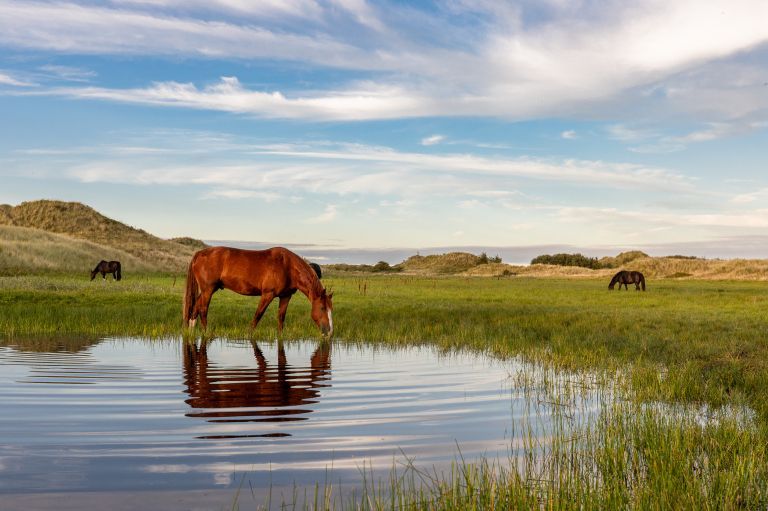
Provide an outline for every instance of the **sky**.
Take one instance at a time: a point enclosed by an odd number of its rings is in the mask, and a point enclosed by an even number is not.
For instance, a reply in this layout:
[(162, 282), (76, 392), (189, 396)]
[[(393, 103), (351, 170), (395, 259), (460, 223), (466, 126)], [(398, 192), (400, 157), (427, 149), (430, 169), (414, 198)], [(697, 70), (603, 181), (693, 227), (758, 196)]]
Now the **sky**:
[(106, 215), (162, 237), (178, 236), (361, 252), (449, 247), (552, 247), (607, 254), (622, 248), (713, 257), (766, 257), (768, 246), (768, 4), (763, 0), (700, 1), (480, 0), (407, 1), (325, 0), (110, 0), (0, 1), (0, 204), (46, 198), (86, 203)]

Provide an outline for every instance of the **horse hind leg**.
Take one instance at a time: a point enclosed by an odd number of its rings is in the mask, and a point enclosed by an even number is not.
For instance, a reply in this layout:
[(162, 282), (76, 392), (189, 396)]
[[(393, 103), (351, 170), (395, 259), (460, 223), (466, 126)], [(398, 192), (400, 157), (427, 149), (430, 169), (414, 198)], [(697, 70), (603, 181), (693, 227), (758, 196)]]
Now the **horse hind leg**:
[(261, 298), (253, 319), (251, 323), (251, 328), (255, 329), (265, 312), (267, 308), (274, 298), (274, 293), (265, 293), (261, 295)]
[(207, 316), (209, 305), (215, 290), (211, 289), (212, 290), (204, 290), (197, 299), (190, 320), (190, 326), (193, 327), (199, 315), (203, 330), (207, 329)]

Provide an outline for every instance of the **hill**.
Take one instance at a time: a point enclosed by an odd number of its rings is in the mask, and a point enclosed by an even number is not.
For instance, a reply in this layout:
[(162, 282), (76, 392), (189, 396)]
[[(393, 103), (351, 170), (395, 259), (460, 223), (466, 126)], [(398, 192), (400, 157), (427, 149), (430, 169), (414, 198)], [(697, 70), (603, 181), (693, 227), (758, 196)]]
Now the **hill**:
[(476, 266), (480, 263), (480, 257), (473, 254), (462, 252), (453, 252), (445, 254), (422, 256), (417, 254), (394, 266), (402, 271), (409, 273), (434, 274), (454, 274), (464, 272)]
[[(513, 265), (496, 262), (483, 263), (480, 256), (468, 253), (460, 252), (425, 256), (415, 255), (392, 267), (403, 274), (420, 275), (458, 275), (472, 277), (500, 277), (517, 276), (563, 278), (601, 278), (608, 279), (620, 269), (641, 271), (648, 279), (684, 279), (688, 278), (714, 280), (768, 280), (768, 260), (758, 260), (734, 259), (730, 260), (708, 259), (676, 255), (664, 257), (652, 257), (640, 251), (633, 251), (599, 259), (602, 264), (612, 266), (595, 269), (577, 266), (566, 266), (547, 264)], [(347, 265), (338, 264), (326, 266), (330, 271), (342, 273), (375, 273), (372, 265)]]
[(620, 269), (641, 271), (647, 279), (683, 279), (687, 278), (713, 280), (755, 280), (768, 281), (768, 260), (762, 259), (757, 260), (737, 259), (726, 260), (697, 258), (676, 256), (660, 257), (652, 257), (645, 255), (631, 258), (626, 264), (619, 264), (614, 268), (592, 269), (574, 266), (563, 266), (540, 264), (525, 266), (498, 264), (477, 266), (464, 272), (466, 276), (493, 276), (514, 275), (538, 277), (609, 278)]
[[(201, 241), (188, 238), (165, 240), (102, 215), (88, 206), (75, 202), (41, 200), (22, 203), (18, 206), (0, 205), (0, 225), (7, 226), (0, 231), (0, 248), (4, 253), (0, 268), (9, 268), (13, 265), (24, 263), (24, 253), (29, 255), (26, 259), (31, 268), (46, 269), (58, 268), (66, 269), (77, 261), (78, 270), (83, 266), (92, 266), (101, 259), (118, 259), (131, 263), (131, 267), (155, 271), (178, 271), (185, 268), (194, 252), (205, 246)], [(49, 249), (55, 246), (71, 259), (59, 263), (54, 260), (59, 257), (57, 252), (48, 252), (33, 245), (39, 242)], [(39, 236), (28, 229), (35, 229), (59, 235), (62, 237)], [(67, 246), (67, 240), (73, 242), (78, 240), (86, 241), (91, 244), (73, 243)], [(52, 257), (52, 261), (44, 262), (45, 256)]]
[(108, 247), (83, 240), (74, 239), (68, 236), (30, 228), (0, 225), (0, 275), (11, 275), (42, 271), (70, 272), (86, 274), (102, 259), (119, 259), (125, 269), (131, 271), (161, 271), (160, 267), (119, 249)]

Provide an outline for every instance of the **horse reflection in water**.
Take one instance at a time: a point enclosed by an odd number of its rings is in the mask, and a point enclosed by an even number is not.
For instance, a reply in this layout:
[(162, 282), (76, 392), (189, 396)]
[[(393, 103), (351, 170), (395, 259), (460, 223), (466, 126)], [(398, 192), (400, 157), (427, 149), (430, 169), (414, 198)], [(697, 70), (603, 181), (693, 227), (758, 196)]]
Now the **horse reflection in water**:
[[(186, 393), (190, 396), (185, 402), (192, 407), (203, 411), (187, 413), (186, 416), (204, 418), (213, 423), (270, 423), (308, 420), (305, 415), (313, 411), (306, 406), (317, 403), (321, 388), (328, 387), (331, 373), (330, 342), (322, 341), (311, 356), (309, 368), (288, 365), (283, 343), (279, 342), (277, 346), (277, 365), (268, 363), (257, 343), (251, 342), (257, 368), (247, 367), (227, 368), (209, 360), (207, 342), (201, 341), (200, 347), (194, 342), (183, 342), (183, 358)], [(197, 438), (234, 438), (291, 436), (286, 433), (272, 433), (258, 434), (227, 434), (202, 436)]]

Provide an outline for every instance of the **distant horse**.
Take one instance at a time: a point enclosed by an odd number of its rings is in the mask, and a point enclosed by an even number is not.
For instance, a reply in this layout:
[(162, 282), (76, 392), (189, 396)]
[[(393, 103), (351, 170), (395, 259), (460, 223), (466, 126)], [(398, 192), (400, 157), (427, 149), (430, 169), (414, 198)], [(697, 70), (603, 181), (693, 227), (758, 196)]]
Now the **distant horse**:
[(608, 285), (609, 290), (613, 290), (616, 283), (619, 283), (619, 290), (623, 284), (626, 290), (628, 290), (627, 284), (635, 284), (636, 290), (646, 290), (645, 279), (642, 273), (635, 271), (628, 271), (622, 270), (615, 274), (611, 280), (609, 286)]
[(322, 279), (322, 271), (320, 265), (316, 263), (312, 262), (309, 263), (309, 264), (315, 272), (318, 278), (318, 279)]
[(102, 274), (103, 279), (106, 279), (106, 274), (111, 272), (113, 279), (118, 281), (121, 280), (121, 263), (118, 261), (109, 261), (101, 260), (91, 272), (91, 280), (93, 280), (98, 273)]
[(333, 330), (332, 311), (332, 293), (326, 293), (314, 269), (304, 259), (287, 249), (278, 247), (262, 250), (247, 250), (225, 247), (212, 247), (196, 252), (193, 256), (188, 269), (183, 309), (184, 324), (193, 327), (199, 315), (203, 329), (207, 328), (207, 312), (213, 293), (220, 289), (229, 289), (243, 295), (261, 297), (251, 325), (254, 329), (273, 299), (279, 297), (278, 322), (278, 331), (282, 332), (285, 316), (290, 299), (297, 290), (305, 294), (311, 303), (311, 316), (324, 335), (330, 336)]

